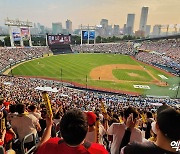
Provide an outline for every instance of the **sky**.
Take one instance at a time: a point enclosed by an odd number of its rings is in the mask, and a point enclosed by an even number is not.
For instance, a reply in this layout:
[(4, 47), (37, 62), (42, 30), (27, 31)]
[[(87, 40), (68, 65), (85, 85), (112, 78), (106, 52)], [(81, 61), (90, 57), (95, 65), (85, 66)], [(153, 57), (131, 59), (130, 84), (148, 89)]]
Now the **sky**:
[(13, 19), (28, 20), (36, 23), (38, 22), (50, 28), (51, 28), (52, 22), (62, 22), (64, 28), (65, 26), (65, 21), (68, 19), (72, 21), (73, 25), (73, 29), (78, 28), (79, 24), (86, 25), (96, 25), (100, 24), (100, 19), (109, 19), (109, 25), (119, 24), (121, 29), (126, 22), (128, 13), (135, 13), (135, 29), (138, 29), (140, 20), (141, 9), (144, 5), (149, 7), (149, 12), (147, 24), (153, 25), (158, 24), (180, 24), (180, 0), (0, 0), (0, 26), (4, 25), (4, 19), (8, 17), (9, 19)]

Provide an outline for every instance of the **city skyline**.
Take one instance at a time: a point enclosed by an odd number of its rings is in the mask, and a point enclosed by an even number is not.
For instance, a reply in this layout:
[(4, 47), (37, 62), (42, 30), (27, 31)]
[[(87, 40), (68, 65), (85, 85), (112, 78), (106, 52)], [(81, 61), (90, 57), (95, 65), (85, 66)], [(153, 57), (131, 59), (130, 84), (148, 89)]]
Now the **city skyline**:
[(108, 19), (110, 25), (120, 25), (121, 29), (126, 22), (127, 14), (132, 13), (136, 15), (134, 27), (134, 30), (138, 30), (139, 26), (141, 10), (143, 6), (149, 6), (149, 11), (147, 25), (166, 24), (180, 24), (179, 10), (180, 0), (165, 0), (167, 1), (161, 0), (145, 0), (125, 0), (127, 1), (121, 0), (97, 0), (99, 1), (91, 0), (92, 1), (84, 0), (73, 1), (71, 0), (46, 0), (42, 1), (38, 0), (33, 0), (29, 1), (25, 0), (18, 0), (14, 1), (8, 0), (0, 0), (0, 25), (3, 26), (4, 24), (4, 19), (8, 17), (11, 19), (19, 18), (21, 20), (27, 20), (31, 21), (35, 23), (40, 23), (46, 26), (51, 28), (53, 22), (61, 22), (65, 28), (65, 22), (68, 18), (72, 21), (73, 25), (73, 29), (77, 29), (80, 24), (87, 25), (87, 24), (92, 25), (98, 25), (101, 19)]

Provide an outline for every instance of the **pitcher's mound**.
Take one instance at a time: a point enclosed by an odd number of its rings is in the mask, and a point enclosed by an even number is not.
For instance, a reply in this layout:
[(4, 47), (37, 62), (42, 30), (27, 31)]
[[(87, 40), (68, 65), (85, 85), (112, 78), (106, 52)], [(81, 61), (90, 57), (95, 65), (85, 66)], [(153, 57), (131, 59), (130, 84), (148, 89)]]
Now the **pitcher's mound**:
[[(142, 70), (147, 72), (153, 79), (154, 80), (150, 82), (146, 81), (142, 81), (141, 83), (154, 84), (161, 86), (168, 86), (167, 84), (159, 80), (155, 77), (152, 75), (150, 71), (143, 69), (145, 68), (139, 65), (120, 64), (112, 64), (110, 65), (105, 65), (99, 66), (91, 70), (90, 75), (91, 79), (93, 80), (97, 80), (110, 81), (122, 83), (125, 82), (141, 82), (139, 81), (133, 81), (126, 79), (128, 80), (120, 80), (115, 77), (112, 73), (113, 70), (116, 69), (121, 69), (138, 70)], [(136, 77), (140, 77), (139, 74), (134, 73), (132, 72), (133, 73), (128, 73), (129, 76)]]
[[(113, 64), (111, 65), (107, 65), (99, 66), (91, 70), (90, 75), (91, 78), (95, 80), (100, 80), (98, 79), (109, 81), (120, 81), (117, 78), (116, 79), (112, 73), (112, 70), (117, 69), (124, 69), (139, 70), (145, 70), (140, 66), (135, 65), (121, 64)], [(131, 77), (132, 76), (137, 76), (138, 74), (133, 73), (129, 73)]]

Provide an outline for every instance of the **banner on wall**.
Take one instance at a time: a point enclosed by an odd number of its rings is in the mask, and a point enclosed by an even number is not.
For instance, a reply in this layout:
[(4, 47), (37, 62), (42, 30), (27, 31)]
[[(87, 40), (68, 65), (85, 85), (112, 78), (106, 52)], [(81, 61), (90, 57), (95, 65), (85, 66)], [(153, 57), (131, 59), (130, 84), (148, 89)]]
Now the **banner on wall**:
[(30, 35), (29, 28), (21, 28), (21, 35), (23, 40), (29, 40), (30, 39)]

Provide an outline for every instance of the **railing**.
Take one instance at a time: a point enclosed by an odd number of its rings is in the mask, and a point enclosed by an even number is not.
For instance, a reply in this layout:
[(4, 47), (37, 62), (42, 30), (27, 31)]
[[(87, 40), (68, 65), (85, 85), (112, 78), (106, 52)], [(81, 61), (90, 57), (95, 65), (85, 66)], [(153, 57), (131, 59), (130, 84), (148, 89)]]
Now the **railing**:
[[(26, 135), (23, 139), (21, 143), (21, 148), (22, 154), (28, 154), (33, 152), (36, 148), (36, 139), (34, 133), (29, 133), (31, 134)], [(28, 138), (32, 137), (33, 139), (32, 144), (33, 142), (33, 146), (29, 149), (27, 150), (29, 151), (26, 151), (25, 146), (25, 142)]]

